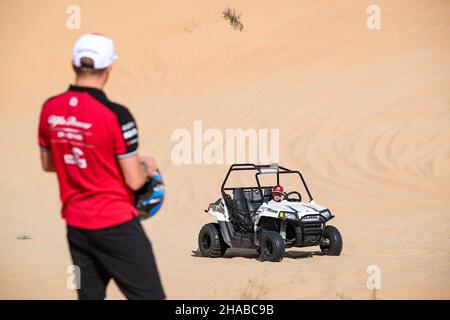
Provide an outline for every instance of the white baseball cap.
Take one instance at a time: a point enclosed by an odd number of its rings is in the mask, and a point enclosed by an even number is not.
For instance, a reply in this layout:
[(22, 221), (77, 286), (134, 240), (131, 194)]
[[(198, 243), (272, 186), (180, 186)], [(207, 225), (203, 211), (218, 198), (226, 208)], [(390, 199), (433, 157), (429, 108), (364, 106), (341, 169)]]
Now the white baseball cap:
[(75, 42), (72, 53), (72, 63), (77, 67), (81, 67), (81, 58), (92, 58), (94, 65), (94, 69), (101, 69), (106, 68), (111, 65), (114, 61), (118, 59), (117, 55), (115, 55), (114, 45), (113, 41), (109, 38), (100, 34), (90, 33), (82, 36)]

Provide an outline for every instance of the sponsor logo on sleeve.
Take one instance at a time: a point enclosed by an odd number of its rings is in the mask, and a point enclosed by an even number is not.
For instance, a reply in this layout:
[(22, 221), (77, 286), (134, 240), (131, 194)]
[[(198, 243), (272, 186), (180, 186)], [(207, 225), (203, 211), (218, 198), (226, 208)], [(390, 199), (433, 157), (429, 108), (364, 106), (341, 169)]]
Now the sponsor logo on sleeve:
[(124, 132), (123, 135), (124, 139), (127, 140), (137, 135), (137, 129), (135, 128), (132, 129)]
[(126, 145), (129, 146), (133, 144), (135, 144), (139, 141), (138, 140), (136, 137), (135, 139), (129, 140), (126, 142)]
[(131, 121), (121, 126), (122, 131), (126, 131), (130, 129), (135, 127), (135, 122), (133, 121)]

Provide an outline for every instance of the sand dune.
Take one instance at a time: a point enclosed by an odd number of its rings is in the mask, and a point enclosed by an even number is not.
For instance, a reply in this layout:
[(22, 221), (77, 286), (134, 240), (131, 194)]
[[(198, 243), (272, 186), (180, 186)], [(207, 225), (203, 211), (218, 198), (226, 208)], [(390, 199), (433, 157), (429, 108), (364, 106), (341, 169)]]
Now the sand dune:
[[(446, 1), (378, 1), (382, 14), (382, 30), (368, 30), (366, 25), (368, 1), (200, 1), (129, 1), (125, 4), (107, 1), (76, 1), (81, 9), (81, 30), (68, 30), (65, 25), (67, 1), (2, 1), (0, 5), (0, 71), (0, 125), (2, 153), (0, 170), (0, 298), (49, 299), (72, 299), (77, 295), (66, 288), (67, 266), (71, 263), (66, 244), (64, 223), (59, 217), (59, 203), (56, 177), (40, 172), (36, 137), (37, 119), (42, 102), (49, 96), (64, 91), (72, 79), (70, 52), (73, 41), (82, 33), (96, 31), (109, 35), (115, 40), (120, 58), (106, 90), (110, 97), (129, 106), (138, 121), (141, 140), (141, 153), (154, 155), (159, 161), (167, 186), (167, 201), (159, 215), (144, 223), (156, 252), (163, 282), (169, 298), (258, 299), (372, 299), (374, 293), (366, 288), (368, 265), (379, 265), (382, 273), (382, 288), (374, 294), (379, 299), (450, 299), (450, 41), (450, 3)], [(303, 171), (317, 202), (329, 206), (337, 216), (333, 224), (340, 228), (344, 238), (344, 249), (341, 257), (326, 257), (315, 254), (317, 248), (291, 249), (281, 263), (257, 262), (253, 251), (234, 250), (221, 259), (197, 258), (197, 234), (202, 225), (213, 220), (202, 211), (216, 198), (228, 164), (175, 165), (169, 156), (175, 143), (169, 140), (174, 129), (185, 128), (192, 132), (195, 120), (202, 121), (204, 128), (280, 129), (280, 163)], [(235, 7), (242, 14), (243, 32), (235, 31), (220, 15), (227, 6)], [(113, 284), (109, 289), (109, 298), (123, 298)], [(30, 235), (31, 240), (17, 240), (16, 236), (22, 233)]]

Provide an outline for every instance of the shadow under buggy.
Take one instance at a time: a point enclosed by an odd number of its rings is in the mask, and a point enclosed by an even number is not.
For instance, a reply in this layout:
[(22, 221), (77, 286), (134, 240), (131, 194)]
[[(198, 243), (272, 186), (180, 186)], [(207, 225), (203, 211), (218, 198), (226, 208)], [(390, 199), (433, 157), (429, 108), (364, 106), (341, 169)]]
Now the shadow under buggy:
[[(332, 226), (326, 226), (326, 223), (334, 217), (328, 209), (315, 203), (301, 173), (280, 166), (247, 164), (234, 164), (230, 168), (222, 184), (221, 191), (222, 197), (215, 202), (210, 204), (206, 212), (217, 218), (217, 223), (209, 223), (201, 229), (198, 240), (201, 254), (208, 257), (221, 257), (229, 247), (255, 249), (260, 253), (260, 260), (281, 261), (286, 248), (293, 247), (319, 246), (325, 255), (340, 255), (342, 248), (342, 238), (338, 230)], [(272, 198), (272, 187), (280, 184), (280, 177), (289, 174), (298, 176), (309, 198), (309, 203), (302, 202), (302, 196), (297, 190), (285, 194), (285, 200), (280, 203), (269, 202)], [(250, 186), (227, 187), (227, 182), (231, 174), (242, 171), (255, 171), (255, 186)], [(274, 175), (274, 185), (260, 186), (260, 175)]]

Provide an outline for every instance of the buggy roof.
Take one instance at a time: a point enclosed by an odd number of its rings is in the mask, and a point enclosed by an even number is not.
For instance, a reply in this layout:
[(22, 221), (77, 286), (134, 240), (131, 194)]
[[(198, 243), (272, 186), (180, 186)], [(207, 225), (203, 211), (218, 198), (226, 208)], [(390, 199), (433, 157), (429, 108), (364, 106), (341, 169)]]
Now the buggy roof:
[(248, 163), (245, 163), (241, 164), (235, 164), (231, 165), (229, 171), (253, 170), (255, 170), (261, 173), (268, 173), (287, 172), (296, 172), (287, 168), (280, 166), (276, 163), (268, 165), (259, 165)]
[(302, 175), (299, 171), (295, 170), (291, 170), (285, 167), (281, 166), (277, 164), (263, 165), (258, 165), (250, 163), (243, 163), (239, 164), (235, 164), (231, 165), (221, 187), (222, 195), (225, 190), (232, 190), (237, 188), (227, 188), (226, 183), (229, 177), (231, 172), (236, 171), (256, 171), (255, 177), (257, 184), (257, 188), (262, 189), (258, 177), (259, 175), (268, 174), (276, 174), (277, 179), (277, 183), (279, 186), (279, 178), (280, 174), (290, 174), (288, 173), (296, 174), (299, 176), (307, 192), (310, 199), (313, 199), (311, 195), (304, 179)]

